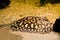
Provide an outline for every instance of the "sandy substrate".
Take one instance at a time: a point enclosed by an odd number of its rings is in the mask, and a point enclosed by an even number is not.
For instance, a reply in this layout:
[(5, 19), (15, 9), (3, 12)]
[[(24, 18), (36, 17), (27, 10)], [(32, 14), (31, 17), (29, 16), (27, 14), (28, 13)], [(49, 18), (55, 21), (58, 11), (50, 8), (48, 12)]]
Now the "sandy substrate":
[(14, 35), (10, 33), (8, 28), (3, 28), (5, 29), (0, 29), (0, 40), (22, 40), (22, 37), (19, 35), (20, 36)]
[(15, 32), (17, 31), (12, 31), (12, 30), (8, 28), (4, 28), (4, 30), (2, 29), (0, 29), (0, 40), (60, 40), (60, 34), (53, 32), (52, 32), (45, 34), (41, 34), (33, 33), (21, 32), (19, 31)]
[(21, 40), (60, 40), (60, 36), (59, 38), (60, 34), (59, 36), (58, 33), (51, 32), (46, 34), (42, 34), (32, 33), (23, 32), (17, 31), (19, 32), (13, 32), (11, 31), (12, 34), (16, 35), (20, 35), (24, 38)]
[[(35, 5), (34, 3), (31, 3), (26, 1), (27, 3), (26, 4), (25, 3), (23, 3), (23, 1), (20, 3), (20, 2), (18, 2), (18, 0), (11, 0), (11, 3), (10, 6), (7, 8), (6, 9), (0, 10), (0, 24), (8, 24), (8, 23), (12, 23), (13, 21), (17, 20), (23, 17), (25, 17), (25, 16), (39, 16), (40, 17), (40, 16), (46, 16), (53, 23), (55, 22), (56, 18), (58, 18), (60, 16), (60, 4), (52, 5), (49, 4), (49, 7), (47, 6), (40, 7), (38, 5)], [(35, 33), (34, 35), (33, 33), (24, 33), (24, 32), (12, 32), (12, 31), (10, 31), (11, 29), (10, 28), (8, 29), (8, 28), (6, 29), (6, 28), (0, 29), (0, 40), (60, 40), (60, 34), (52, 32), (47, 34), (37, 34)], [(49, 8), (50, 8), (50, 9)]]

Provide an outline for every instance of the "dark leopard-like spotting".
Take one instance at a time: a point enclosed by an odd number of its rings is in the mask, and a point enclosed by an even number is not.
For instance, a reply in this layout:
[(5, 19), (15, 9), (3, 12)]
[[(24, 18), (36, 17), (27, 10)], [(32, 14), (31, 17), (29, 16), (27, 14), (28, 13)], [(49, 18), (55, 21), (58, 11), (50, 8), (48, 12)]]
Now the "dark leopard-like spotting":
[(32, 33), (48, 33), (52, 31), (52, 23), (45, 17), (40, 17), (30, 16), (26, 16), (28, 17), (24, 17), (14, 22), (11, 26), (12, 30), (15, 31), (27, 32)]

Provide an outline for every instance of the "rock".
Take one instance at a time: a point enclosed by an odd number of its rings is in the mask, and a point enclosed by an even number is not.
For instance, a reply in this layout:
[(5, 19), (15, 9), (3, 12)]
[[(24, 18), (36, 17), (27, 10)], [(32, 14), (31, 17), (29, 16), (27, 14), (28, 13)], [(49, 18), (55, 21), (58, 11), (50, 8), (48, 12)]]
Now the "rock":
[(60, 33), (60, 17), (58, 20), (57, 18), (53, 26), (53, 31), (56, 32)]
[(0, 0), (0, 9), (4, 9), (4, 8), (8, 7), (9, 3), (10, 5), (10, 0)]

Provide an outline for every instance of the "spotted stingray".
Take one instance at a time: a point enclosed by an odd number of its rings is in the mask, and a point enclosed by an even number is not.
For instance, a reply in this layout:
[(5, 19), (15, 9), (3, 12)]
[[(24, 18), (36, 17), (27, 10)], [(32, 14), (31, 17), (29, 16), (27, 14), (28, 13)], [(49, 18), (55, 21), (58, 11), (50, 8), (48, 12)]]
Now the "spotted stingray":
[(11, 23), (11, 28), (14, 32), (15, 31), (27, 32), (32, 33), (48, 33), (52, 31), (52, 23), (45, 17), (40, 17), (30, 16), (26, 16), (28, 17), (24, 17), (16, 21), (12, 24)]

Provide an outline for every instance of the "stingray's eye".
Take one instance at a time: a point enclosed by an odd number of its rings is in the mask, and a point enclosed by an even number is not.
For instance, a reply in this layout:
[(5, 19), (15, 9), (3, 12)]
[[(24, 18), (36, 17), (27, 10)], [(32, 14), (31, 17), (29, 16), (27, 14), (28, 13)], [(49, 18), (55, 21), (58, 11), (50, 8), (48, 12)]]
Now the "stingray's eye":
[(0, 9), (3, 9), (9, 6), (10, 2), (10, 0), (0, 0)]

